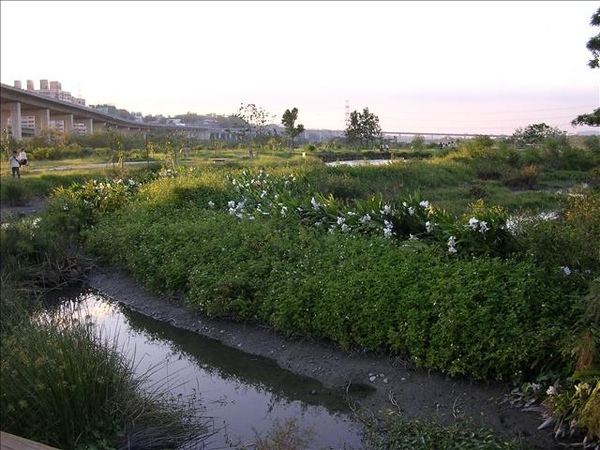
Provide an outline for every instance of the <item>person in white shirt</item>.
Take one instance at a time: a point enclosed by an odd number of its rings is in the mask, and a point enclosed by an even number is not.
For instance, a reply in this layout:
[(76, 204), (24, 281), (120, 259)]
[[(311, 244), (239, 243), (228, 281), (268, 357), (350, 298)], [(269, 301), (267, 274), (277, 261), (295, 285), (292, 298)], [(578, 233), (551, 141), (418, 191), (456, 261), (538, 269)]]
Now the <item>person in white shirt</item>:
[(27, 166), (28, 162), (28, 158), (24, 148), (21, 148), (19, 154), (18, 153), (18, 158), (22, 166)]
[(15, 150), (9, 160), (12, 173), (12, 177), (15, 178), (15, 177), (20, 179), (20, 164), (21, 166), (19, 159), (18, 159), (16, 150)]

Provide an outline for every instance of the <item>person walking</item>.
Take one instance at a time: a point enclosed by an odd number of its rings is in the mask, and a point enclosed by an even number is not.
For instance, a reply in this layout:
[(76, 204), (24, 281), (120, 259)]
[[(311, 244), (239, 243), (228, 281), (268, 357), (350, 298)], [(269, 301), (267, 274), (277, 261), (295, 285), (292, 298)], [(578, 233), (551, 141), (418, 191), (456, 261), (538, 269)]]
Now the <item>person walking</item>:
[(17, 178), (20, 179), (20, 166), (21, 164), (19, 159), (18, 159), (16, 150), (13, 150), (12, 155), (10, 158), (10, 164), (12, 175), (13, 178)]
[(24, 148), (21, 148), (19, 153), (18, 156), (19, 161), (22, 166), (27, 167), (28, 163), (28, 159), (27, 154)]

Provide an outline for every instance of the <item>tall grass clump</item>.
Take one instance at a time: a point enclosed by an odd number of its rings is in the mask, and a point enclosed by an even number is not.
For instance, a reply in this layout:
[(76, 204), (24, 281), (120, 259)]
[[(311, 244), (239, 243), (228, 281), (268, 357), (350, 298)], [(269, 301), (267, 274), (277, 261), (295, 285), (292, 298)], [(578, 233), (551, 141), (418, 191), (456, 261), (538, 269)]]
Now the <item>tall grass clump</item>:
[[(18, 329), (8, 326), (8, 332), (3, 333), (1, 342), (0, 383), (2, 387), (0, 417), (4, 431), (63, 449), (90, 448), (116, 448), (125, 438), (131, 442), (127, 448), (173, 448), (196, 437), (200, 432), (208, 434), (206, 429), (190, 425), (189, 412), (181, 405), (177, 406), (166, 394), (143, 387), (151, 373), (141, 377), (134, 377), (134, 366), (120, 352), (116, 341), (104, 336), (89, 323), (60, 315), (40, 314), (25, 322), (19, 316), (5, 315), (8, 309), (3, 307), (3, 324), (18, 320)], [(142, 436), (131, 438), (135, 430), (146, 430), (143, 445)]]
[(0, 200), (5, 204), (12, 206), (21, 206), (25, 204), (30, 195), (24, 181), (10, 178), (5, 178), (0, 185)]

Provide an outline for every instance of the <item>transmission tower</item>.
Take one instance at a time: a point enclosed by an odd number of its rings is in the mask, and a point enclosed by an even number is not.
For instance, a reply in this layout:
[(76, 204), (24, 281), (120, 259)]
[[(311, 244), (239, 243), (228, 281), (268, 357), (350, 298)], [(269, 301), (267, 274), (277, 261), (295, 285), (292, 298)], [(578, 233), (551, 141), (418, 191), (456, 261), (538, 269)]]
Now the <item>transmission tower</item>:
[(350, 119), (350, 111), (349, 102), (347, 99), (345, 102), (345, 127), (348, 128)]

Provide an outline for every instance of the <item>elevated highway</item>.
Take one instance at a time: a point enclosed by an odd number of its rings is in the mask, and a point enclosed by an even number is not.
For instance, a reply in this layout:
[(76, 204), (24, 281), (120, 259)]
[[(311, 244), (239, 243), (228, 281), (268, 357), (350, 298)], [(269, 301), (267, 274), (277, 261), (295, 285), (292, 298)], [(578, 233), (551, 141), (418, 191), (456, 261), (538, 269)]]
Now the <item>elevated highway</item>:
[(4, 84), (0, 84), (0, 125), (3, 133), (7, 131), (16, 140), (23, 140), (23, 116), (35, 116), (35, 127), (32, 134), (37, 135), (50, 126), (50, 121), (63, 121), (64, 131), (73, 132), (76, 123), (81, 123), (85, 125), (85, 132), (89, 134), (104, 131), (108, 126), (123, 132), (138, 132), (158, 129), (163, 130), (182, 131), (191, 136), (208, 140), (215, 131), (205, 127), (183, 127), (172, 125), (163, 125), (147, 124), (123, 119), (106, 114), (89, 107), (73, 103), (63, 101), (22, 89), (12, 87)]

